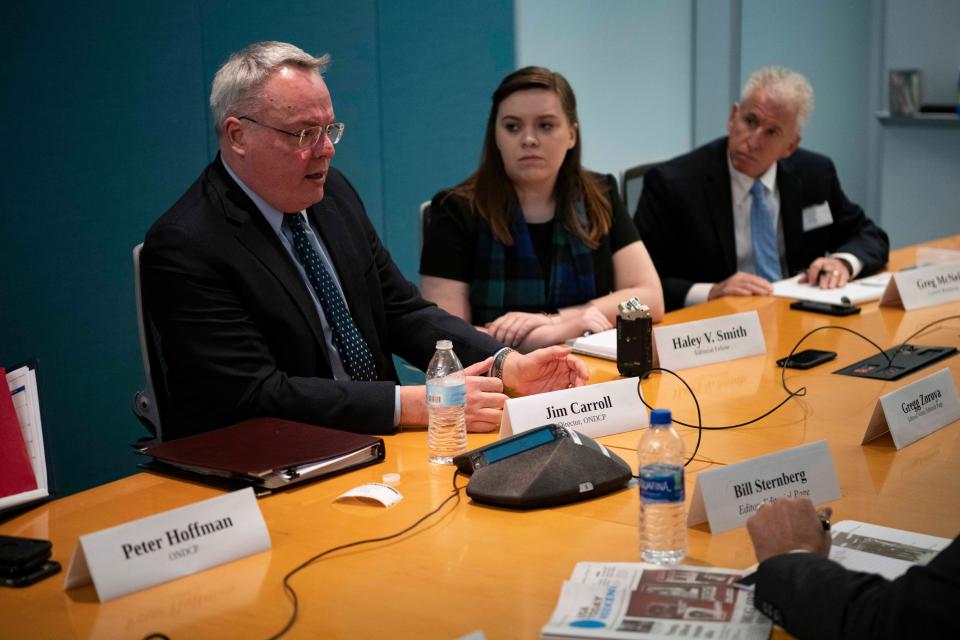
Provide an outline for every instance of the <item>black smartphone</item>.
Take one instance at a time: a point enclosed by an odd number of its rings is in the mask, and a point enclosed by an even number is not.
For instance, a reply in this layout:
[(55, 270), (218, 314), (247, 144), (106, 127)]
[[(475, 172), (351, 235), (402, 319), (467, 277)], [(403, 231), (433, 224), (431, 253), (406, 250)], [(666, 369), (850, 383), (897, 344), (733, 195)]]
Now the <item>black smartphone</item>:
[(827, 303), (808, 300), (797, 300), (790, 304), (790, 309), (820, 313), (837, 316), (846, 316), (860, 313), (862, 308), (848, 304), (841, 304)]
[(24, 587), (57, 573), (62, 569), (60, 563), (50, 560), (52, 545), (49, 541), (36, 539), (0, 535), (0, 586), (17, 587)]
[(777, 361), (777, 366), (798, 369), (808, 369), (836, 358), (836, 352), (830, 351), (811, 349), (807, 349), (796, 353), (789, 357), (782, 358)]

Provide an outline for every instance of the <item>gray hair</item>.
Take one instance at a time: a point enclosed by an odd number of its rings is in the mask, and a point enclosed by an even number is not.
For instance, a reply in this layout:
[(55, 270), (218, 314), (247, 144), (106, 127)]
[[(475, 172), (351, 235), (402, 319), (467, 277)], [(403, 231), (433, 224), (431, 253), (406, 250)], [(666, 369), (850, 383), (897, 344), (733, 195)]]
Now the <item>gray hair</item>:
[(214, 77), (209, 101), (215, 128), (218, 138), (222, 133), (223, 123), (227, 117), (251, 112), (261, 97), (260, 91), (274, 70), (284, 65), (292, 65), (307, 69), (314, 69), (321, 74), (326, 70), (330, 60), (329, 53), (317, 58), (291, 44), (273, 41), (254, 43), (237, 52), (233, 53), (217, 72)]
[(797, 114), (797, 130), (801, 130), (811, 114), (814, 107), (813, 89), (807, 79), (802, 75), (796, 72), (780, 66), (768, 66), (755, 71), (749, 78), (743, 88), (741, 95), (742, 102), (758, 90), (762, 89), (777, 101), (796, 108)]

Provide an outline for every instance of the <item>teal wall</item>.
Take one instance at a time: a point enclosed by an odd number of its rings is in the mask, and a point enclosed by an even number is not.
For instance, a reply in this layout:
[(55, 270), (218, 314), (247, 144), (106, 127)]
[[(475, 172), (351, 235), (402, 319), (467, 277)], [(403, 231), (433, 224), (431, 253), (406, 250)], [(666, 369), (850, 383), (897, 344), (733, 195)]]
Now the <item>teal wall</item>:
[(692, 67), (692, 4), (690, 0), (605, 0), (601, 2), (585, 2), (581, 0), (517, 0), (517, 66), (542, 65), (564, 73), (576, 93), (582, 133), (584, 165), (591, 169), (616, 175), (629, 166), (666, 159), (691, 149)]
[(416, 276), (418, 232), (414, 223), (418, 202), (468, 173), (476, 162), (489, 93), (513, 65), (513, 3), (508, 1), (466, 1), (453, 4), (393, 0), (253, 2), (242, 0), (113, 1), (88, 4), (40, 0), (5, 4), (0, 73), (0, 116), (7, 150), (0, 163), (0, 251), (4, 266), (0, 282), (0, 366), (39, 357), (43, 419), (61, 495), (133, 473), (137, 460), (127, 445), (145, 433), (130, 412), (131, 396), (142, 383), (130, 254), (151, 223), (189, 186), (216, 151), (206, 103), (212, 74), (231, 52), (254, 40), (288, 40), (313, 53), (331, 52), (333, 62), (327, 76), (337, 114), (348, 126), (333, 163), (351, 179), (363, 197), (371, 217), (407, 275)]
[(864, 203), (867, 193), (867, 164), (864, 160), (870, 112), (867, 97), (867, 82), (869, 27), (869, 0), (805, 0), (801, 3), (790, 0), (743, 0), (741, 38), (741, 85), (756, 68), (772, 64), (782, 65), (800, 72), (808, 78), (814, 89), (815, 109), (802, 134), (802, 147), (828, 155), (835, 163), (843, 189), (854, 202)]

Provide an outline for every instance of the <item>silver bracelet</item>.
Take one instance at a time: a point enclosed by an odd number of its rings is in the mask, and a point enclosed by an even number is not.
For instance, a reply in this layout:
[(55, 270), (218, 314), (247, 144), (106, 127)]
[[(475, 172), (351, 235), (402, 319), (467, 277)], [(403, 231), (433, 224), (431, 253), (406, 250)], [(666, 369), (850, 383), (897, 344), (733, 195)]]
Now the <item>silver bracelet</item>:
[(491, 371), (491, 376), (502, 380), (503, 365), (508, 355), (515, 352), (515, 350), (509, 347), (505, 347), (496, 353), (493, 365)]

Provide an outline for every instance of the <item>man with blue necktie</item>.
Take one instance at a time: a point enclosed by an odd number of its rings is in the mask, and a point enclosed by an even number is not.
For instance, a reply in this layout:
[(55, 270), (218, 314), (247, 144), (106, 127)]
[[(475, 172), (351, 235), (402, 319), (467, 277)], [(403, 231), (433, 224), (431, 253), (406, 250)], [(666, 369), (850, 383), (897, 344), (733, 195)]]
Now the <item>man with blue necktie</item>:
[(662, 279), (667, 311), (725, 296), (770, 295), (773, 282), (802, 272), (802, 280), (823, 288), (843, 287), (850, 279), (879, 270), (887, 263), (889, 244), (886, 234), (843, 194), (833, 163), (825, 156), (799, 149), (802, 128), (813, 109), (813, 91), (804, 76), (781, 67), (766, 67), (755, 72), (745, 84), (740, 102), (732, 106), (727, 125), (729, 135), (651, 169), (644, 177), (644, 187), (634, 220)]
[(154, 379), (165, 440), (195, 434), (258, 416), (271, 416), (359, 432), (390, 433), (399, 425), (426, 425), (427, 417), (424, 386), (401, 386), (390, 355), (396, 353), (424, 370), (439, 339), (449, 339), (466, 366), (466, 427), (473, 432), (496, 429), (508, 390), (521, 395), (585, 384), (587, 368), (564, 347), (556, 346), (521, 355), (422, 298), (417, 288), (403, 277), (379, 239), (354, 188), (330, 163), (346, 126), (335, 118), (332, 100), (322, 75), (329, 57), (315, 57), (288, 43), (262, 41), (233, 54), (215, 75), (209, 100), (220, 152), (191, 187), (148, 231), (141, 256), (144, 307), (158, 356)]

